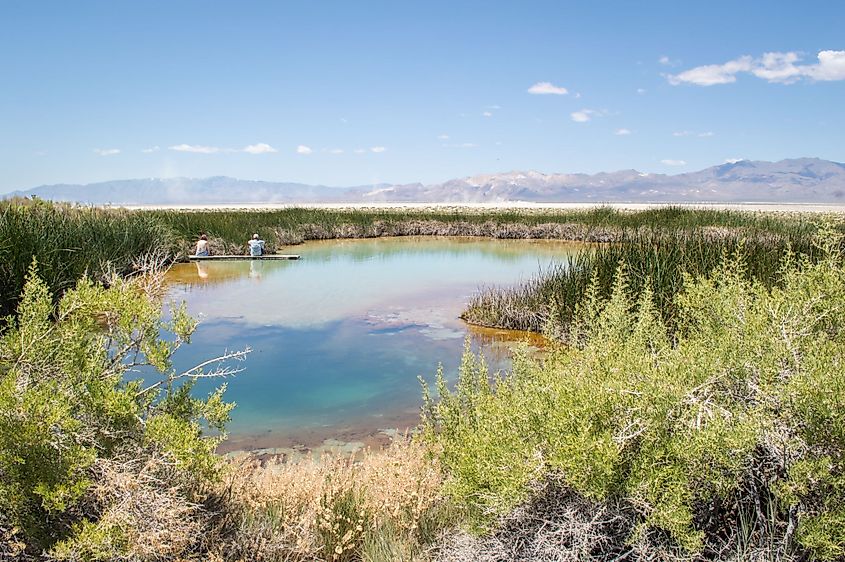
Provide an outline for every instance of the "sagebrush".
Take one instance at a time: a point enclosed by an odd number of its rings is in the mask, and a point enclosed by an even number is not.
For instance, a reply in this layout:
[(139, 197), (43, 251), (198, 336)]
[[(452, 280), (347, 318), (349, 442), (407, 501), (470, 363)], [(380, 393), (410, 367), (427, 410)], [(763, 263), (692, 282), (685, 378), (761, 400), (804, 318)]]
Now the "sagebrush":
[(471, 355), (466, 356), (455, 391), (450, 391), (441, 377), (438, 383), (439, 401), (429, 399), (425, 417), (427, 439), (442, 450), (440, 458), (447, 473), (446, 489), (459, 505), (463, 505), (477, 529), (495, 528), (496, 520), (530, 499), (534, 483), (557, 478), (578, 497), (600, 504), (611, 501), (634, 514), (627, 543), (692, 557), (705, 551), (727, 559), (729, 552), (768, 549), (777, 560), (789, 560), (798, 551), (820, 560), (833, 560), (845, 555), (845, 300), (845, 276), (839, 235), (829, 228), (820, 232), (818, 260), (788, 256), (782, 264), (779, 282), (770, 288), (748, 277), (742, 252), (729, 256), (709, 276), (687, 277), (675, 303), (679, 320), (671, 337), (655, 305), (649, 285), (632, 301), (624, 265), (618, 272), (610, 300), (600, 299), (595, 281), (585, 295), (568, 339), (578, 345), (561, 349), (543, 362), (518, 356), (512, 374), (490, 385), (488, 369)]

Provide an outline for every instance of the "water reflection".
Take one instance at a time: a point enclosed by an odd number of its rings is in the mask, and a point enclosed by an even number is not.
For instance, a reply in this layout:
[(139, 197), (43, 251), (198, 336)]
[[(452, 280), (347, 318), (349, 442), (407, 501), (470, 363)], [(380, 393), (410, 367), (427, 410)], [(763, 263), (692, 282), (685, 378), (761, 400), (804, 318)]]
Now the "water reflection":
[[(233, 436), (229, 446), (250, 446), (358, 434), (415, 422), (420, 397), (417, 375), (431, 380), (440, 363), (449, 377), (455, 374), (467, 336), (474, 350), (482, 349), (495, 367), (506, 367), (514, 339), (538, 345), (537, 336), (472, 328), (457, 319), (467, 299), (481, 286), (517, 283), (554, 262), (566, 262), (580, 247), (551, 241), (504, 241), (409, 237), (396, 239), (352, 240), (307, 243), (297, 247), (300, 261), (229, 261), (177, 264), (168, 275), (173, 299), (186, 301), (190, 313), (203, 319), (191, 345), (181, 349), (176, 358), (177, 368), (189, 366), (226, 349), (254, 348), (242, 376), (229, 383), (228, 398), (238, 402), (230, 429)], [(211, 390), (208, 382), (197, 385), (200, 392)]]
[(207, 281), (209, 276), (208, 269), (206, 266), (206, 264), (200, 261), (196, 261), (197, 276), (199, 280)]
[(231, 262), (223, 261), (208, 262), (204, 261), (195, 261), (195, 262), (175, 264), (167, 274), (167, 281), (172, 285), (188, 288), (199, 285), (216, 284), (222, 284), (242, 278), (246, 273), (244, 266), (246, 262), (236, 261)]
[(263, 267), (266, 262), (262, 261), (253, 260), (249, 260), (249, 269), (248, 278), (258, 281), (261, 279)]

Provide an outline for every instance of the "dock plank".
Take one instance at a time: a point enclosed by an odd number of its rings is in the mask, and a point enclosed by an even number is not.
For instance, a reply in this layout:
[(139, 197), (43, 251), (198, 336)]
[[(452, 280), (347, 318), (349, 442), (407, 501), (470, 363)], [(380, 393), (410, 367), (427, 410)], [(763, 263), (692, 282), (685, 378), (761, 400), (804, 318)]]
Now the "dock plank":
[(219, 255), (201, 256), (189, 255), (188, 259), (192, 261), (209, 261), (254, 260), (298, 260), (301, 256), (297, 254), (267, 254), (259, 256), (241, 255)]

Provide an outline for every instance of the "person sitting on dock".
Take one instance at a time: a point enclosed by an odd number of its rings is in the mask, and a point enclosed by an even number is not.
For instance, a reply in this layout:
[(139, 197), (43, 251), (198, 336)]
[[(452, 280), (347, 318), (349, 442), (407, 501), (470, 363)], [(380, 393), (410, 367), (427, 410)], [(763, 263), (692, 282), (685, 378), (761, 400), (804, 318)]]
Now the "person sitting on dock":
[(208, 238), (204, 232), (200, 237), (196, 244), (195, 256), (210, 256)]
[(260, 236), (256, 233), (248, 243), (250, 256), (256, 257), (264, 255), (264, 250), (265, 242), (258, 237)]

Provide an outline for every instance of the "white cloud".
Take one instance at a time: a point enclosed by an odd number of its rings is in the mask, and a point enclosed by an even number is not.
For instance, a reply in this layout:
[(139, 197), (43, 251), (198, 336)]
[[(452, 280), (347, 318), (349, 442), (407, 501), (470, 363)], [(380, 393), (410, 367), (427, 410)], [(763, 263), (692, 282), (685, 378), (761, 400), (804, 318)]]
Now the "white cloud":
[(327, 150), (328, 153), (337, 155), (342, 154), (345, 152), (344, 149), (336, 148), (331, 149)]
[(538, 82), (531, 86), (527, 91), (528, 93), (538, 95), (566, 95), (569, 91), (564, 87), (556, 86), (549, 82)]
[(801, 58), (796, 52), (778, 53), (780, 52), (765, 53), (759, 60), (759, 66), (752, 71), (753, 75), (771, 82), (776, 82), (788, 84), (793, 83), (802, 78), (807, 78), (820, 81), (826, 81), (845, 80), (845, 51), (824, 50), (818, 53), (817, 58), (819, 62), (815, 64), (805, 65), (795, 65)]
[(749, 56), (744, 56), (720, 65), (706, 65), (697, 67), (680, 73), (676, 75), (669, 75), (668, 79), (671, 84), (676, 85), (683, 83), (688, 83), (703, 86), (707, 86), (731, 83), (736, 81), (735, 75), (740, 72), (749, 72), (753, 67), (753, 59)]
[(450, 138), (448, 134), (440, 134), (442, 135), (438, 135), (437, 139), (440, 140), (447, 140)]
[(488, 118), (493, 116), (493, 113), (489, 112), (490, 111), (486, 111), (482, 113), (482, 117), (483, 116)]
[(276, 149), (269, 145), (264, 143), (258, 143), (253, 145), (249, 145), (242, 149), (242, 152), (253, 154), (257, 154), (274, 153), (278, 152)]
[(724, 160), (725, 165), (726, 164), (733, 164), (744, 161), (746, 159), (742, 158), (729, 158)]
[[(278, 152), (275, 148), (265, 143), (259, 143), (247, 146), (241, 149), (228, 148), (213, 146), (183, 144), (171, 146), (168, 148), (174, 151), (201, 154), (236, 153), (261, 154)], [(155, 147), (151, 149), (146, 149), (142, 152), (153, 152), (159, 149)]]
[(571, 119), (576, 122), (586, 122), (591, 119), (590, 114), (586, 111), (579, 111), (571, 113)]
[(313, 151), (311, 148), (305, 145), (298, 145), (296, 149), (297, 154), (304, 155), (310, 155)]
[(602, 113), (594, 110), (588, 109), (582, 109), (582, 110), (574, 112), (570, 114), (572, 120), (579, 123), (589, 122), (594, 116), (601, 116)]
[(174, 151), (205, 154), (212, 154), (222, 152), (225, 150), (218, 147), (198, 145), (180, 144), (178, 145), (170, 146), (169, 149)]
[(802, 79), (821, 81), (845, 80), (845, 51), (824, 50), (817, 54), (818, 63), (805, 65), (797, 64), (802, 59), (797, 52), (768, 52), (757, 58), (746, 55), (720, 65), (706, 65), (693, 68), (675, 75), (668, 75), (667, 78), (672, 85), (686, 83), (703, 86), (732, 83), (736, 81), (736, 75), (745, 72), (772, 83), (792, 84)]
[(716, 134), (712, 131), (698, 132), (686, 130), (676, 131), (672, 133), (672, 136), (677, 137), (684, 137), (695, 136), (701, 138), (713, 137)]
[(145, 153), (147, 154), (156, 152), (160, 150), (160, 146), (153, 146), (153, 147), (142, 149), (141, 153)]
[(658, 61), (661, 65), (665, 65), (667, 66), (672, 64), (672, 62), (668, 56), (664, 55), (659, 58)]
[(109, 156), (118, 154), (121, 152), (120, 149), (112, 148), (106, 149), (96, 148), (92, 150), (96, 154), (100, 156)]
[(793, 63), (798, 62), (800, 57), (794, 52), (781, 53), (775, 52), (766, 53), (757, 61), (755, 67), (750, 71), (754, 76), (764, 79), (770, 82), (791, 83), (797, 80), (800, 77), (802, 70)]
[(807, 72), (810, 77), (816, 80), (822, 81), (845, 80), (845, 51), (824, 50), (819, 52), (817, 56), (819, 63), (808, 68)]
[(360, 148), (358, 148), (353, 151), (353, 152), (357, 154), (362, 154), (366, 153), (366, 149)]
[(667, 166), (684, 166), (688, 163), (687, 162), (683, 160), (669, 159), (663, 159), (665, 160), (661, 160), (661, 163)]
[(382, 153), (386, 151), (386, 147), (381, 146), (370, 147), (370, 151), (374, 153)]
[(502, 109), (500, 105), (493, 104), (495, 105), (490, 105), (486, 106), (487, 109), (496, 110)]
[(620, 128), (615, 131), (614, 134), (618, 136), (627, 136), (632, 134), (632, 131), (626, 128)]
[(646, 89), (642, 88), (638, 88), (636, 91), (638, 95), (644, 95), (647, 91)]

